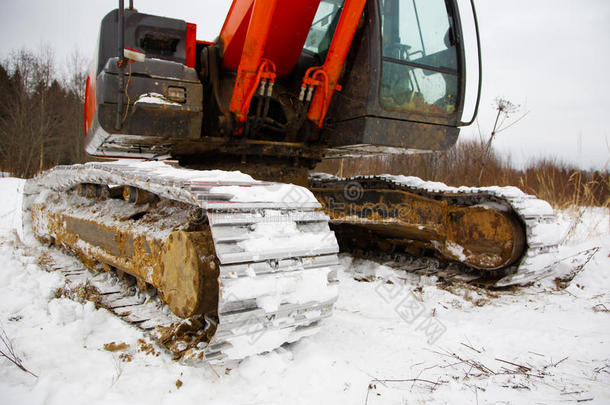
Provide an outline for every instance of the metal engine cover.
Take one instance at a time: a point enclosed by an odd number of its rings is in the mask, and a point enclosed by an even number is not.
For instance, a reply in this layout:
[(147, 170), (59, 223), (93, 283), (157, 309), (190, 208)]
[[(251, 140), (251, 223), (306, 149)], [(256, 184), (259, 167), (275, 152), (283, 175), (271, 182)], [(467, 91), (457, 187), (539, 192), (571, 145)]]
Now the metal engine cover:
[[(201, 137), (203, 88), (195, 69), (186, 66), (186, 37), (187, 25), (184, 21), (138, 13), (130, 10), (125, 10), (125, 47), (143, 53), (147, 58), (143, 61), (129, 61), (120, 69), (117, 53), (118, 29), (118, 10), (113, 10), (101, 22), (99, 44), (93, 71), (95, 83), (89, 85), (88, 91), (94, 91), (95, 110), (85, 138), (85, 149), (91, 155), (119, 157), (124, 156), (147, 156), (156, 154), (148, 147), (142, 152), (143, 145), (158, 145), (171, 139), (197, 139)], [(125, 85), (122, 107), (117, 109), (117, 94), (119, 90), (119, 76), (122, 71)], [(117, 114), (121, 115), (121, 126), (116, 126)]]

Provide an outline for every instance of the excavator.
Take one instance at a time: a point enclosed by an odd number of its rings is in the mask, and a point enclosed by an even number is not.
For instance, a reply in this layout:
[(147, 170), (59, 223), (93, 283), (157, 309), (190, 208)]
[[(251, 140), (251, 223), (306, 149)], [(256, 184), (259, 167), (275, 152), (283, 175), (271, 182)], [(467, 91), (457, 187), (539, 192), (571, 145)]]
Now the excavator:
[[(323, 319), (331, 315), (338, 291), (339, 251), (363, 251), (389, 255), (430, 256), (455, 265), (464, 273), (493, 279), (497, 286), (532, 282), (553, 262), (556, 246), (547, 239), (552, 221), (551, 206), (514, 188), (453, 188), (408, 177), (389, 175), (346, 178), (310, 173), (321, 159), (447, 150), (456, 143), (460, 128), (475, 120), (481, 92), (481, 60), (476, 13), (472, 0), (234, 0), (215, 42), (197, 40), (197, 25), (181, 20), (142, 13), (120, 0), (118, 8), (108, 13), (101, 22), (97, 49), (86, 84), (84, 149), (98, 161), (77, 165), (56, 167), (27, 182), (24, 201), (35, 237), (73, 252), (88, 267), (136, 283), (138, 294), (148, 293), (146, 302), (130, 300), (121, 290), (100, 286), (101, 303), (136, 326), (152, 331), (176, 358), (224, 361), (267, 351), (317, 332)], [(464, 121), (468, 98), (476, 87), (476, 101), (470, 118)], [(478, 83), (467, 86), (468, 73), (478, 71)]]

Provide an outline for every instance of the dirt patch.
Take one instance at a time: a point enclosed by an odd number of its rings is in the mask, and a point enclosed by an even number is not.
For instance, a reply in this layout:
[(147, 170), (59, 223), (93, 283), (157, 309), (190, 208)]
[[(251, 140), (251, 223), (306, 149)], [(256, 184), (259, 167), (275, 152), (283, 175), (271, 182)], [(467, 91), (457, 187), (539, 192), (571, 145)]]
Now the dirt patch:
[(37, 264), (44, 270), (48, 272), (49, 272), (53, 271), (52, 266), (54, 262), (52, 258), (48, 252), (44, 252), (38, 256), (37, 260)]
[(130, 353), (122, 353), (119, 355), (119, 359), (124, 362), (131, 362), (133, 357), (132, 356)]
[(198, 351), (197, 347), (199, 343), (209, 341), (214, 331), (205, 328), (205, 321), (199, 316), (186, 319), (181, 322), (173, 324), (167, 327), (157, 327), (157, 332), (159, 335), (159, 341), (173, 353), (174, 359), (189, 358), (203, 358), (203, 354)]
[(108, 343), (104, 344), (104, 350), (112, 352), (124, 351), (128, 350), (130, 346), (127, 343), (123, 342), (117, 343), (113, 341), (113, 342)]
[(451, 282), (449, 283), (441, 283), (437, 284), (437, 287), (463, 299), (466, 301), (471, 302), (474, 306), (481, 307), (487, 305), (493, 300), (499, 298), (499, 294), (488, 289), (479, 287), (469, 283), (461, 282)]
[(54, 294), (55, 298), (68, 298), (80, 303), (85, 303), (86, 301), (90, 301), (94, 303), (97, 308), (105, 307), (102, 304), (102, 295), (100, 291), (95, 287), (91, 285), (87, 281), (87, 283), (74, 286), (71, 286), (67, 284), (57, 289)]
[(144, 353), (148, 355), (151, 355), (157, 357), (160, 355), (160, 352), (156, 350), (155, 349), (153, 345), (147, 342), (143, 339), (138, 339), (139, 350)]

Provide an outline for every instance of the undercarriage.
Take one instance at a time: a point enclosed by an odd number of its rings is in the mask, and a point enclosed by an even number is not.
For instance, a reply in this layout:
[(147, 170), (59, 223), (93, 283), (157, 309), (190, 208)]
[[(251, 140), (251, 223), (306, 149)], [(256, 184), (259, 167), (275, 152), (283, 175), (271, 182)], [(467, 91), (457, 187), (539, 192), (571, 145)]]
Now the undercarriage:
[(327, 175), (311, 175), (310, 190), (294, 185), (253, 180), (250, 176), (237, 172), (177, 168), (161, 162), (123, 161), (57, 167), (26, 183), (24, 208), (30, 212), (32, 230), (38, 239), (74, 253), (94, 274), (107, 273), (136, 285), (139, 292), (155, 296), (156, 310), (148, 303), (143, 313), (139, 308), (149, 301), (130, 298), (127, 291), (96, 281), (101, 303), (121, 317), (153, 333), (178, 359), (234, 360), (272, 349), (316, 332), (321, 320), (331, 315), (337, 294), (338, 250), (386, 255), (433, 256), (445, 263), (454, 263), (463, 275), (475, 275), (497, 286), (529, 283), (543, 276), (555, 259), (556, 246), (548, 239), (554, 225), (552, 211), (546, 203), (513, 188), (453, 189), (404, 177), (379, 176), (342, 179)]
[[(31, 213), (33, 232), (40, 240), (53, 243), (77, 255), (86, 266), (95, 271), (108, 271), (133, 277), (141, 291), (154, 290), (174, 315), (174, 322), (155, 324), (155, 320), (147, 319), (147, 328), (157, 328), (162, 341), (179, 358), (204, 358), (208, 360), (239, 359), (249, 355), (267, 351), (315, 332), (320, 320), (330, 316), (337, 297), (338, 245), (318, 202), (306, 189), (291, 185), (256, 181), (238, 172), (202, 171), (175, 168), (159, 162), (118, 163), (114, 162), (57, 167), (27, 183), (24, 205)], [(182, 333), (185, 326), (199, 325), (185, 342)]]

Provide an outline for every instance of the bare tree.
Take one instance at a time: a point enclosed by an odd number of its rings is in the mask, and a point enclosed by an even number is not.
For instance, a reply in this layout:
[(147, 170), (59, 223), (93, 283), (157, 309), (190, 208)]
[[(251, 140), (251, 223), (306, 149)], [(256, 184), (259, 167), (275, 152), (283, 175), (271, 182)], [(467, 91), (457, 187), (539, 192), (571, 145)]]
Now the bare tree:
[(87, 60), (77, 48), (67, 57), (66, 63), (67, 69), (64, 81), (66, 89), (70, 91), (79, 99), (84, 101), (87, 75), (88, 75), (87, 68)]
[(82, 147), (81, 137), (84, 133), (83, 109), (85, 100), (86, 82), (88, 74), (88, 60), (78, 50), (74, 50), (68, 58), (67, 63), (67, 76), (64, 81), (65, 85), (64, 87), (68, 90), (71, 101), (67, 104), (72, 108), (69, 112), (68, 129), (70, 136), (70, 141), (66, 145), (68, 149), (65, 152), (70, 161), (65, 163), (74, 163), (86, 161), (86, 156)]
[(0, 168), (20, 177), (29, 177), (40, 171), (57, 164), (67, 164), (84, 161), (85, 157), (80, 145), (83, 132), (83, 103), (85, 88), (86, 68), (84, 58), (76, 51), (68, 59), (67, 72), (60, 78), (54, 62), (54, 54), (52, 48), (46, 47), (35, 53), (26, 49), (13, 52), (8, 59), (1, 63), (0, 80)]

